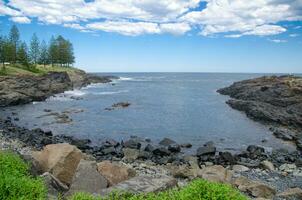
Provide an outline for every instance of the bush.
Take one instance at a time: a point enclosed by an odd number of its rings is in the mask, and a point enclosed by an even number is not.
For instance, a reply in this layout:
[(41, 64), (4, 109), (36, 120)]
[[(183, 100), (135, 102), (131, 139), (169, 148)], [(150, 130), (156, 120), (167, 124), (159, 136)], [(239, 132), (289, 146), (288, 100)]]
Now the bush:
[(4, 152), (0, 151), (0, 199), (11, 200), (39, 200), (46, 199), (46, 189), (41, 179), (31, 177), (29, 173), (29, 166), (23, 162), (21, 158), (14, 154), (8, 152)]
[(163, 192), (156, 193), (142, 194), (134, 195), (126, 193), (115, 193), (117, 192), (112, 193), (107, 197), (102, 198), (100, 197), (93, 197), (92, 195), (81, 193), (76, 194), (69, 199), (72, 200), (247, 200), (247, 198), (231, 187), (232, 186), (216, 183), (214, 183), (199, 179), (192, 182), (187, 186), (183, 188), (179, 189), (174, 189)]

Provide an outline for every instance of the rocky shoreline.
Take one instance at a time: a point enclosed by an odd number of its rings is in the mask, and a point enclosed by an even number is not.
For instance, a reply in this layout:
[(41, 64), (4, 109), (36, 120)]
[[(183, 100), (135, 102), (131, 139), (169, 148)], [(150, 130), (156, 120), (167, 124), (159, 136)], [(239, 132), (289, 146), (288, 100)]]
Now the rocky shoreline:
[(298, 149), (302, 150), (302, 77), (292, 76), (286, 75), (288, 76), (276, 76), (262, 77), (254, 79), (237, 82), (228, 87), (224, 88), (218, 90), (219, 94), (228, 95), (233, 99), (228, 100), (226, 103), (235, 109), (245, 112), (248, 117), (259, 122), (272, 126), (270, 129), (276, 137), (288, 141), (292, 141), (297, 145)]
[(30, 75), (6, 76), (0, 76), (0, 107), (19, 105), (29, 103), (33, 101), (42, 101), (55, 94), (64, 92), (65, 91), (83, 87), (88, 85), (92, 83), (108, 83), (112, 81), (112, 79), (116, 79), (119, 77), (109, 76), (97, 76), (90, 74), (85, 73), (84, 71), (79, 70), (75, 70), (71, 72), (50, 72), (45, 75), (36, 76)]
[[(164, 190), (168, 188), (185, 185), (190, 180), (199, 178), (231, 184), (250, 197), (281, 200), (282, 199), (301, 199), (302, 193), (301, 189), (302, 185), (302, 158), (301, 151), (290, 152), (284, 149), (267, 149), (261, 146), (251, 145), (245, 150), (236, 154), (226, 151), (218, 151), (214, 143), (210, 141), (201, 146), (191, 155), (183, 154), (184, 150), (193, 146), (189, 143), (179, 144), (168, 138), (164, 138), (159, 143), (155, 143), (150, 140), (133, 136), (127, 140), (123, 141), (107, 140), (97, 146), (92, 146), (90, 139), (80, 139), (63, 135), (53, 135), (51, 131), (44, 131), (40, 129), (31, 130), (15, 125), (10, 117), (6, 119), (0, 119), (0, 150), (12, 150), (19, 153), (25, 159), (33, 164), (32, 174), (43, 176), (49, 189), (49, 196), (57, 195), (59, 191), (69, 195), (77, 191), (85, 191), (97, 194), (104, 195), (115, 189), (137, 192), (148, 192)], [(80, 78), (73, 77), (66, 81), (66, 74), (62, 73), (58, 74), (54, 73), (45, 77), (45, 83), (48, 76), (61, 78), (55, 80), (56, 89), (45, 92), (40, 98), (33, 97), (11, 101), (3, 101), (2, 106), (18, 103), (25, 103), (35, 100), (41, 100), (57, 92), (63, 92), (64, 88), (82, 87), (90, 83), (109, 82), (112, 77), (94, 77), (80, 74)], [(257, 90), (250, 88), (241, 88), (242, 84), (235, 83), (236, 87), (219, 90), (220, 94), (228, 94), (239, 101), (250, 99), (237, 94), (253, 90), (257, 96)], [(49, 169), (44, 158), (59, 155), (58, 165), (52, 165), (61, 169)], [(56, 174), (57, 171), (67, 171), (72, 171), (69, 177), (61, 174)], [(283, 130), (283, 126), (276, 126), (278, 121), (271, 123), (278, 131)], [(291, 130), (296, 134), (292, 137), (295, 138), (299, 129), (291, 126)], [(69, 156), (63, 157), (71, 154), (76, 156), (72, 156), (74, 165), (70, 165)], [(40, 90), (41, 86), (34, 89)], [(33, 78), (31, 80), (42, 80)], [(299, 107), (290, 107), (295, 109)], [(250, 92), (247, 96), (251, 96)]]

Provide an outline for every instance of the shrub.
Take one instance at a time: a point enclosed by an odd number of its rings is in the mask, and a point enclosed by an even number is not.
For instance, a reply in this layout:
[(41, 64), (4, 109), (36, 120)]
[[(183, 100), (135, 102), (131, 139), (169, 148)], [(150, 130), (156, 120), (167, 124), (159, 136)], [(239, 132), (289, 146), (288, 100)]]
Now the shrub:
[(247, 198), (231, 187), (232, 186), (216, 183), (214, 183), (199, 179), (192, 182), (184, 188), (178, 189), (174, 189), (163, 192), (155, 193), (144, 194), (140, 194), (134, 195), (126, 193), (118, 193), (116, 192), (112, 193), (107, 197), (102, 198), (100, 197), (94, 197), (91, 195), (83, 193), (78, 193), (71, 197), (70, 200), (247, 200)]
[(23, 162), (21, 158), (13, 153), (5, 152), (0, 151), (0, 199), (11, 200), (39, 200), (46, 199), (46, 189), (41, 179), (31, 177), (28, 170), (29, 166)]

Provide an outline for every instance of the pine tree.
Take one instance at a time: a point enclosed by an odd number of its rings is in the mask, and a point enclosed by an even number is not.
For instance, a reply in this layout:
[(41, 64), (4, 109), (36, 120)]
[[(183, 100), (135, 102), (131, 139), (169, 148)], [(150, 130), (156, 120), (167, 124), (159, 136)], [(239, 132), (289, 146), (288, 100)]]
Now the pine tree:
[(67, 49), (67, 63), (68, 67), (69, 65), (74, 63), (75, 61), (74, 53), (73, 50), (73, 46), (71, 42), (69, 41), (67, 41), (68, 48)]
[(16, 25), (13, 25), (11, 28), (9, 35), (9, 39), (11, 44), (12, 52), (9, 52), (13, 55), (8, 56), (12, 59), (10, 60), (12, 63), (16, 63), (17, 59), (17, 52), (18, 46), (20, 42), (20, 36), (19, 31)]
[(39, 62), (44, 65), (45, 68), (45, 65), (49, 63), (48, 48), (46, 42), (43, 40), (40, 46), (40, 58)]
[(39, 40), (36, 34), (34, 33), (31, 40), (30, 45), (30, 57), (33, 64), (34, 62), (34, 65), (36, 65), (39, 59), (40, 53), (40, 45)]
[(29, 69), (29, 61), (28, 50), (27, 46), (25, 42), (23, 42), (18, 49), (18, 52), (17, 53), (18, 59), (22, 65), (28, 67)]
[(5, 54), (4, 49), (5, 45), (5, 41), (3, 36), (0, 36), (0, 61), (2, 64), (2, 69), (5, 70)]
[(55, 40), (54, 36), (52, 36), (49, 43), (48, 52), (49, 61), (52, 65), (53, 67), (54, 65), (55, 63), (56, 65), (58, 58), (58, 47), (56, 39)]

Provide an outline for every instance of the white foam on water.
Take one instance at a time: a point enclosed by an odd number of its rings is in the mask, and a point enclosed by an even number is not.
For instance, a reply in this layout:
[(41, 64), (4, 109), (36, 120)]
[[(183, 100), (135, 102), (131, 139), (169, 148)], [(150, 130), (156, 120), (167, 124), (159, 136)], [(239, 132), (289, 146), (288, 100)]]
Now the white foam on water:
[(129, 90), (122, 90), (118, 91), (112, 91), (98, 92), (94, 92), (91, 94), (98, 95), (111, 95), (116, 94), (129, 92)]
[(73, 90), (69, 91), (66, 91), (63, 93), (69, 96), (82, 96), (86, 94), (84, 91), (80, 90)]
[(121, 77), (117, 80), (124, 81), (130, 81), (135, 79), (128, 77), (127, 77)]

